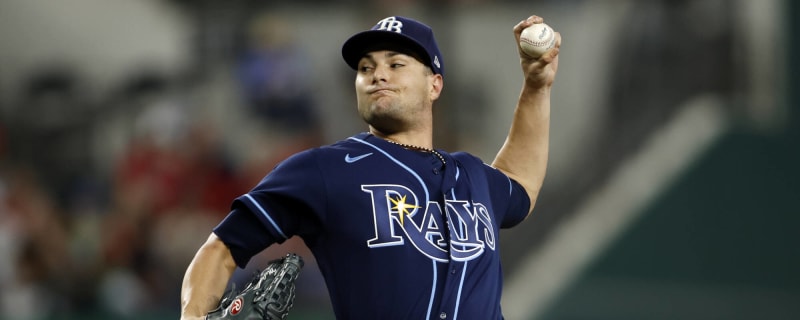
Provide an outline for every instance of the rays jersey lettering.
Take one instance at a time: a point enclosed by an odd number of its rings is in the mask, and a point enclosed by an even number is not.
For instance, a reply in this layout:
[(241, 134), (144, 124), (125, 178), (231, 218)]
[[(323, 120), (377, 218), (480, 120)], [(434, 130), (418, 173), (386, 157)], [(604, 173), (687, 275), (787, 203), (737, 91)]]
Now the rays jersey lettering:
[(438, 202), (430, 201), (422, 206), (418, 197), (412, 190), (402, 185), (378, 184), (374, 185), (362, 185), (361, 190), (369, 194), (372, 201), (375, 237), (366, 241), (369, 248), (406, 245), (406, 241), (422, 254), (436, 261), (446, 262), (451, 259), (457, 261), (467, 261), (479, 257), (486, 248), (495, 251), (496, 241), (493, 222), (489, 211), (484, 204), (454, 199), (446, 199), (443, 209)]

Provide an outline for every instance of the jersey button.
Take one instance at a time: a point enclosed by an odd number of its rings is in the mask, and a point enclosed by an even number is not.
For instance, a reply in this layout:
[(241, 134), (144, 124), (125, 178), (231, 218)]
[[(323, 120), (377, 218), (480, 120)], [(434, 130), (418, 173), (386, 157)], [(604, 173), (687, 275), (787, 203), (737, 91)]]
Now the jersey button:
[(434, 174), (437, 175), (439, 174), (439, 170), (438, 168), (434, 168), (433, 171)]
[(446, 319), (447, 317), (447, 316), (446, 312), (441, 312), (439, 316), (440, 319)]

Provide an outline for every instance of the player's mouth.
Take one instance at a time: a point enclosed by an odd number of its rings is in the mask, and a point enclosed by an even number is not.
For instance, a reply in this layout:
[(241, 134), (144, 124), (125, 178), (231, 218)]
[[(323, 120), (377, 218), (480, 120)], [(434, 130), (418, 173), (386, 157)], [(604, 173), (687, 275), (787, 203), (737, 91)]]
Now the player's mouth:
[(374, 94), (381, 95), (388, 94), (393, 92), (393, 90), (389, 88), (377, 88), (366, 91), (368, 92), (366, 93), (370, 95), (376, 95)]

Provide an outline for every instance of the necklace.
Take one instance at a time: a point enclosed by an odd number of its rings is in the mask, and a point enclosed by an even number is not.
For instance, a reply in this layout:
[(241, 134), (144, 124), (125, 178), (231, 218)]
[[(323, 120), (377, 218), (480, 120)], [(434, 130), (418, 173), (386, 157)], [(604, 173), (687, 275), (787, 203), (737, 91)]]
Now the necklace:
[(434, 154), (436, 156), (437, 156), (442, 163), (443, 166), (446, 165), (446, 161), (442, 155), (437, 151), (433, 149), (416, 146), (397, 142), (390, 140), (385, 140), (391, 143), (405, 148)]

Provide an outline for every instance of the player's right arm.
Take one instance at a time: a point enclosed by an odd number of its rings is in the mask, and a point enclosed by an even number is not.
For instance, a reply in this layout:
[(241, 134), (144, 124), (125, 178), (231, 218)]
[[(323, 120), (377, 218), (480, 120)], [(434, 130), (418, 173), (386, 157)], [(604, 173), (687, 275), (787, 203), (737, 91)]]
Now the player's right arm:
[(549, 148), (549, 136), (551, 97), (551, 91), (558, 68), (558, 54), (560, 49), (561, 39), (560, 33), (556, 33), (556, 45), (539, 58), (533, 58), (524, 53), (519, 45), (519, 41), (522, 31), (534, 23), (544, 23), (543, 18), (536, 16), (532, 16), (520, 22), (513, 29), (517, 42), (517, 46), (524, 77), (523, 84), (509, 132), (505, 142), (498, 153), (492, 165), (520, 184), (527, 191), (530, 201), (529, 214), (531, 213), (543, 183), (546, 172)]
[(217, 307), (229, 280), (237, 266), (229, 249), (215, 234), (211, 233), (206, 242), (202, 245), (189, 265), (183, 279), (181, 294), (181, 320), (204, 319), (207, 313)]

